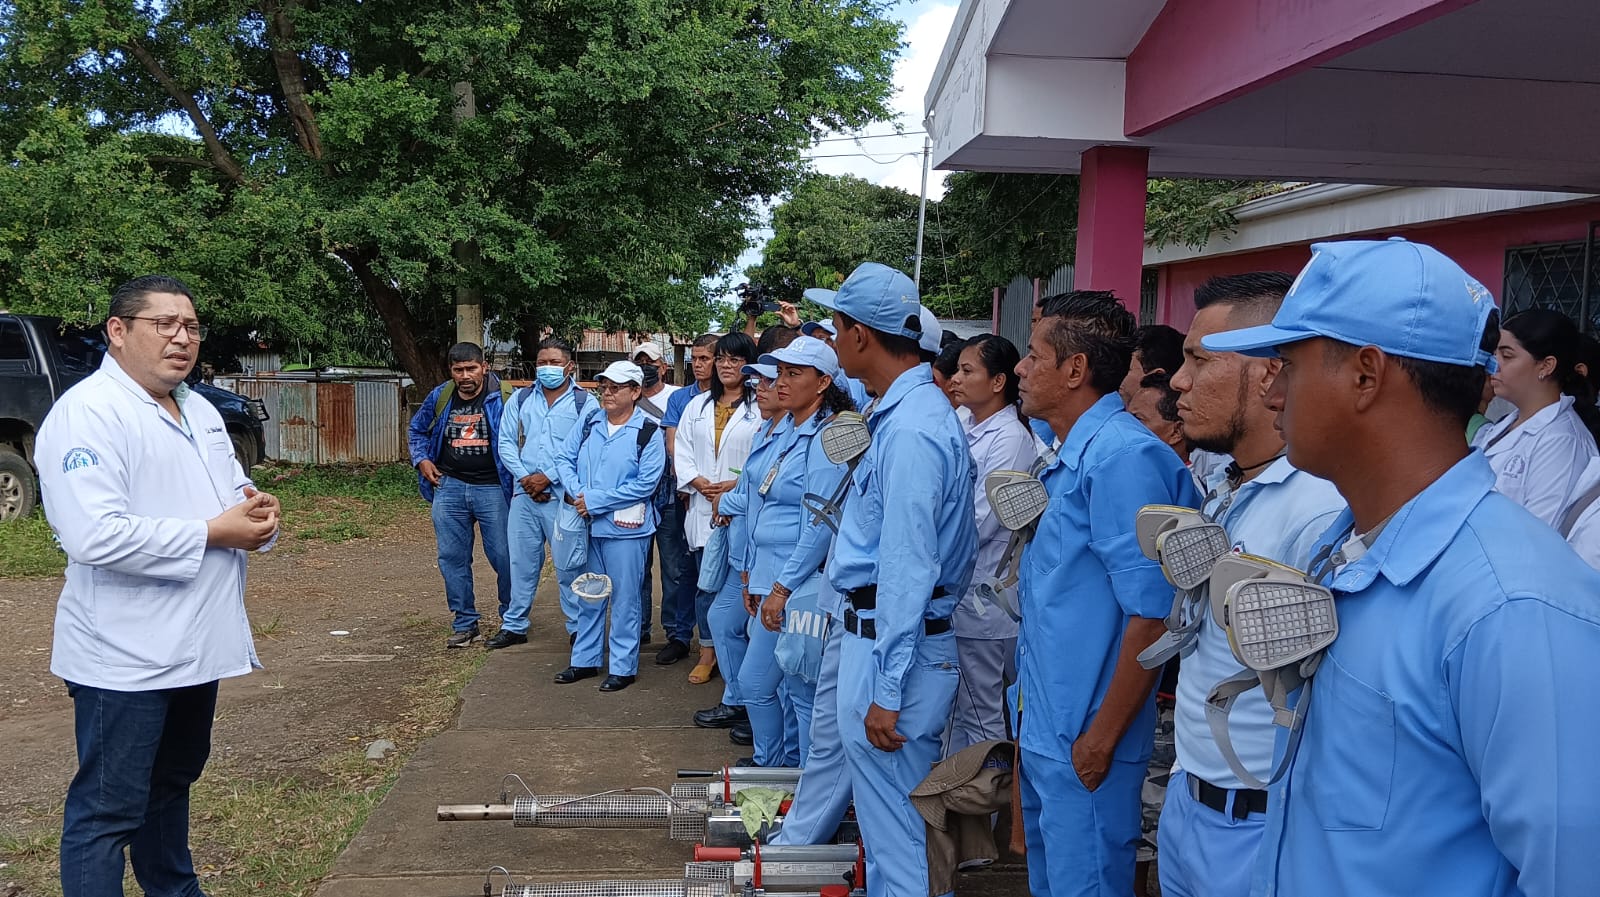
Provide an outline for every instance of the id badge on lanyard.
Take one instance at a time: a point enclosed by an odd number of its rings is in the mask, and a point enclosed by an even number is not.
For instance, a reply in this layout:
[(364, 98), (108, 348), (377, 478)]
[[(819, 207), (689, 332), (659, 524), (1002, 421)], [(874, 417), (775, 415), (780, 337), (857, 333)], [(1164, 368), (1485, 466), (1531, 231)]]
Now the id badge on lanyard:
[(779, 458), (767, 473), (758, 490), (760, 496), (765, 497), (775, 481), (778, 474), (783, 457), (780, 454)]

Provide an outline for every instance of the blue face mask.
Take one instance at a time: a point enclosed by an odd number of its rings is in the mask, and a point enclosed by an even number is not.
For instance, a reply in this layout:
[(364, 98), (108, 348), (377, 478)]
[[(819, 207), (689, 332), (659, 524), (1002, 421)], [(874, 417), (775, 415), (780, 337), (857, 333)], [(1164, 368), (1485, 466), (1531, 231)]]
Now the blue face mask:
[(561, 366), (546, 365), (536, 367), (536, 377), (539, 384), (543, 387), (549, 389), (556, 389), (565, 383), (567, 379), (565, 368)]

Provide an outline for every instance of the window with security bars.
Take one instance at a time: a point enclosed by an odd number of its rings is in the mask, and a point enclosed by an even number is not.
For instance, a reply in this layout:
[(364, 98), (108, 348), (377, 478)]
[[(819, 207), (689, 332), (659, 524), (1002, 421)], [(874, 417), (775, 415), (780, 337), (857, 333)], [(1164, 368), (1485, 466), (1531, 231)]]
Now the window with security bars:
[(1147, 268), (1142, 270), (1138, 322), (1141, 326), (1156, 323), (1158, 308), (1159, 272), (1157, 268)]
[[(1538, 307), (1554, 309), (1568, 315), (1587, 333), (1600, 332), (1600, 279), (1593, 244), (1581, 241), (1514, 247), (1507, 250), (1501, 312), (1507, 317), (1520, 311)], [(1585, 279), (1584, 272), (1586, 258), (1590, 267), (1590, 276)]]

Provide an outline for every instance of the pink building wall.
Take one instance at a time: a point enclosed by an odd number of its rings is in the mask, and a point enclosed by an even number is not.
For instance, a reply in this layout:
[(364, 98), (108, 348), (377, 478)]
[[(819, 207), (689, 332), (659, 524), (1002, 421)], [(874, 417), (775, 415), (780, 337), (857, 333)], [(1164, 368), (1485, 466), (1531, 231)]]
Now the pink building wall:
[[(1509, 213), (1470, 220), (1347, 235), (1351, 237), (1381, 238), (1396, 235), (1432, 245), (1454, 259), (1491, 290), (1498, 303), (1504, 283), (1505, 252), (1509, 248), (1535, 244), (1584, 240), (1588, 222), (1600, 219), (1600, 201), (1547, 209)], [(1185, 331), (1194, 317), (1193, 296), (1195, 289), (1209, 277), (1265, 270), (1296, 273), (1310, 257), (1309, 243), (1162, 265), (1158, 290), (1157, 321)]]

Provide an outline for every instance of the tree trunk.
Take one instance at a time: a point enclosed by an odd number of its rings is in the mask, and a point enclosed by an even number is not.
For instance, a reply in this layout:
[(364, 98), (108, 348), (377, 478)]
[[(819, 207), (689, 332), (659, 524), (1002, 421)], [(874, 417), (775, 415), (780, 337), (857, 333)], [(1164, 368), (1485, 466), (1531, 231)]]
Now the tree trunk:
[[(484, 341), (484, 323), (481, 292), (472, 283), (480, 263), (479, 251), (476, 242), (470, 239), (453, 243), (452, 252), (463, 280), (455, 289), (457, 341), (482, 345)], [(472, 82), (463, 79), (453, 85), (454, 101), (453, 116), (457, 124), (473, 119), (476, 115), (475, 95)]]
[[(291, 16), (292, 10), (298, 5), (297, 0), (264, 0), (261, 10), (266, 19), (269, 47), (293, 126), (302, 149), (314, 160), (323, 161), (324, 153), (318, 125), (308, 99), (308, 93), (303, 63), (294, 44), (296, 32)], [(331, 167), (325, 164), (325, 171), (331, 174)]]
[(373, 270), (370, 257), (354, 251), (340, 251), (339, 255), (351, 268), (382, 320), (397, 360), (418, 386), (429, 389), (448, 378), (449, 374), (442, 349), (433, 341), (421, 336), (422, 328), (405, 304), (403, 297), (395, 287)]

